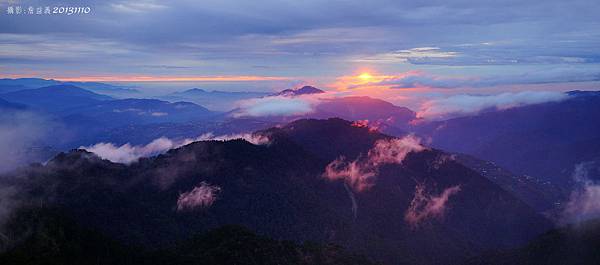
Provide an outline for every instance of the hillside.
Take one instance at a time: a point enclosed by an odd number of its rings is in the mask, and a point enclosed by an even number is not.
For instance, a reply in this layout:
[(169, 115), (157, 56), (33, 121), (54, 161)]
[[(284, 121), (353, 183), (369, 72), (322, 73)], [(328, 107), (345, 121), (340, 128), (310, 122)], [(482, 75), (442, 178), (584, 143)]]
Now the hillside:
[[(508, 247), (523, 243), (550, 227), (550, 223), (525, 204), (480, 175), (456, 162), (443, 152), (415, 145), (410, 138), (396, 139), (339, 119), (303, 120), (257, 133), (254, 137), (268, 137), (269, 144), (255, 145), (243, 140), (196, 142), (152, 158), (145, 158), (128, 166), (111, 162), (81, 150), (60, 154), (44, 166), (36, 166), (14, 173), (15, 187), (21, 190), (17, 197), (24, 201), (41, 200), (64, 210), (78, 222), (122, 242), (161, 247), (183, 239), (191, 234), (229, 224), (243, 225), (258, 233), (278, 239), (338, 244), (356, 253), (389, 263), (430, 264), (454, 263), (486, 249)], [(350, 178), (356, 174), (325, 175), (352, 165), (364, 167), (357, 172), (363, 175), (358, 182)], [(390, 146), (392, 153), (382, 153), (381, 144)]]

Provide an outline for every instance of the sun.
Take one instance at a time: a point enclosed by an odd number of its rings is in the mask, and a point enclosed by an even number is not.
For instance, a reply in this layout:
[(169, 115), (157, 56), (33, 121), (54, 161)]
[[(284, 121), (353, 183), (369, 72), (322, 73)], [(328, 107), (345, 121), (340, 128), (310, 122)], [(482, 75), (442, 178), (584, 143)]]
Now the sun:
[(370, 73), (366, 72), (359, 74), (358, 77), (358, 78), (364, 81), (369, 81), (374, 78), (373, 77)]

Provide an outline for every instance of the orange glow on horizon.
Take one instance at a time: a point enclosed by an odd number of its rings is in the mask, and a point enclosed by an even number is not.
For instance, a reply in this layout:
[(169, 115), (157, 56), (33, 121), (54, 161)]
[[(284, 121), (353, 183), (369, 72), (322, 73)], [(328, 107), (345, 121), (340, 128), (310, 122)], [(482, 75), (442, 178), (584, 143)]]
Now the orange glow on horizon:
[(105, 81), (140, 82), (188, 82), (192, 81), (209, 82), (232, 82), (255, 81), (266, 81), (289, 80), (289, 78), (285, 77), (257, 76), (193, 76), (189, 77), (163, 76), (117, 76), (99, 77), (87, 77), (65, 78), (55, 78), (60, 81)]
[(338, 77), (334, 83), (329, 85), (337, 90), (344, 90), (358, 88), (365, 88), (378, 86), (377, 84), (380, 82), (393, 77), (394, 76), (382, 75), (378, 74), (374, 72), (368, 70), (364, 70), (354, 75), (350, 75), (342, 76)]
[(363, 73), (358, 76), (359, 79), (366, 81), (370, 81), (373, 77), (370, 73), (366, 72)]
[(45, 77), (47, 78), (65, 82), (195, 82), (193, 81), (202, 82), (233, 82), (256, 81), (281, 81), (290, 80), (293, 78), (287, 77), (261, 76), (240, 75), (242, 76), (90, 76), (68, 77)]
[(331, 87), (336, 89), (342, 91), (350, 89), (364, 89), (373, 90), (379, 88), (385, 88), (389, 86), (383, 85), (382, 82), (393, 79), (400, 78), (411, 75), (417, 75), (420, 73), (416, 71), (411, 71), (407, 72), (397, 75), (391, 75), (379, 74), (375, 72), (365, 69), (357, 74), (353, 75), (342, 76), (338, 77), (334, 83), (329, 85)]

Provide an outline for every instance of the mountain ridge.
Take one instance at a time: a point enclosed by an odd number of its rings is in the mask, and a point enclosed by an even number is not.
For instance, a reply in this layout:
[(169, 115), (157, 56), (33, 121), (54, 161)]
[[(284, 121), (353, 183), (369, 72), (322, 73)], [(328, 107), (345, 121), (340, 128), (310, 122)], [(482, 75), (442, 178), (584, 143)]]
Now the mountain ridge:
[(302, 87), (293, 89), (285, 89), (279, 92), (272, 94), (272, 96), (296, 96), (314, 94), (321, 94), (326, 92), (313, 86), (311, 86), (307, 85)]
[[(154, 157), (144, 158), (130, 165), (113, 163), (81, 150), (60, 154), (45, 165), (19, 171), (26, 191), (21, 196), (37, 194), (47, 196), (84, 224), (125, 242), (144, 242), (148, 244), (167, 244), (192, 232), (234, 223), (246, 226), (258, 233), (281, 239), (304, 241), (331, 242), (384, 261), (414, 264), (431, 264), (456, 262), (487, 248), (516, 245), (545, 230), (550, 224), (526, 205), (477, 173), (451, 160), (448, 155), (434, 149), (408, 153), (400, 164), (393, 163), (377, 166), (373, 188), (363, 191), (350, 189), (344, 179), (331, 180), (323, 177), (326, 166), (343, 155), (349, 161), (363, 161), (380, 140), (389, 141), (396, 139), (340, 119), (323, 120), (300, 120), (281, 127), (258, 132), (254, 135), (270, 137), (270, 143), (256, 146), (244, 140), (194, 142)], [(448, 198), (448, 210), (442, 215), (426, 219), (415, 228), (408, 224), (405, 215), (417, 195), (426, 200), (446, 193), (449, 188), (457, 191)], [(178, 210), (183, 197), (206, 191), (216, 197), (192, 210)], [(327, 154), (326, 149), (336, 150)]]
[(11, 102), (23, 104), (46, 111), (51, 111), (51, 112), (64, 110), (75, 107), (97, 103), (101, 101), (114, 99), (113, 98), (105, 95), (101, 95), (82, 88), (71, 85), (53, 85), (55, 86), (50, 86), (32, 89), (29, 89), (0, 94), (0, 98), (4, 99)]

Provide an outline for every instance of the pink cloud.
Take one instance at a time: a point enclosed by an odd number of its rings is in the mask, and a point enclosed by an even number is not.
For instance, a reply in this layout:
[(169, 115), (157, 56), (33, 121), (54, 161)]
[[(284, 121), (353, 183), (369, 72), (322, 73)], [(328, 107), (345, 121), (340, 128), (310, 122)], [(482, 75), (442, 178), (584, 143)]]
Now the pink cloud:
[[(379, 130), (382, 125), (382, 121), (370, 122), (370, 121), (366, 119), (364, 120), (357, 120), (352, 123), (351, 126), (359, 128), (368, 128), (370, 132), (374, 132), (379, 131)], [(387, 121), (393, 124), (393, 118), (391, 117), (386, 120)]]
[(566, 203), (561, 216), (561, 221), (565, 223), (578, 223), (600, 217), (600, 185), (593, 177), (594, 172), (600, 170), (600, 165), (593, 161), (577, 164), (573, 173), (573, 179), (575, 183), (575, 186), (570, 195), (569, 199)]
[(420, 143), (420, 139), (414, 135), (410, 135), (402, 138), (396, 138), (389, 140), (378, 140), (375, 145), (368, 153), (369, 160), (376, 166), (379, 166), (381, 164), (400, 164), (404, 159), (408, 153), (413, 152), (418, 152), (424, 150), (424, 148)]
[(379, 166), (383, 164), (401, 164), (408, 153), (421, 151), (425, 149), (420, 143), (420, 139), (414, 136), (410, 135), (402, 138), (384, 139), (376, 141), (373, 148), (369, 150), (366, 159), (357, 158), (356, 160), (349, 162), (342, 156), (327, 165), (325, 169), (324, 177), (330, 180), (343, 180), (356, 191), (362, 191), (371, 188), (374, 184), (376, 174)]
[(221, 191), (221, 187), (210, 185), (205, 182), (201, 182), (199, 186), (196, 187), (190, 191), (180, 194), (177, 203), (177, 211), (187, 211), (195, 209), (199, 207), (202, 208), (209, 207), (215, 202), (217, 193)]
[(373, 186), (373, 179), (375, 175), (375, 169), (369, 166), (369, 164), (362, 165), (362, 163), (357, 160), (350, 162), (346, 162), (344, 157), (341, 157), (328, 164), (325, 170), (324, 177), (330, 180), (343, 180), (350, 186), (355, 190), (362, 191), (367, 189)]
[(237, 110), (231, 114), (234, 117), (248, 117), (283, 116), (296, 116), (309, 114), (315, 111), (315, 107), (321, 102), (321, 97), (326, 96), (322, 94), (316, 95), (304, 95), (291, 97), (289, 96), (270, 96), (266, 97), (241, 100), (237, 102)]
[(430, 218), (443, 218), (444, 215), (447, 208), (446, 204), (451, 196), (459, 192), (461, 189), (460, 185), (455, 186), (445, 189), (439, 196), (433, 196), (426, 193), (424, 185), (420, 184), (415, 187), (415, 194), (411, 203), (405, 214), (405, 221), (415, 228), (423, 221)]

